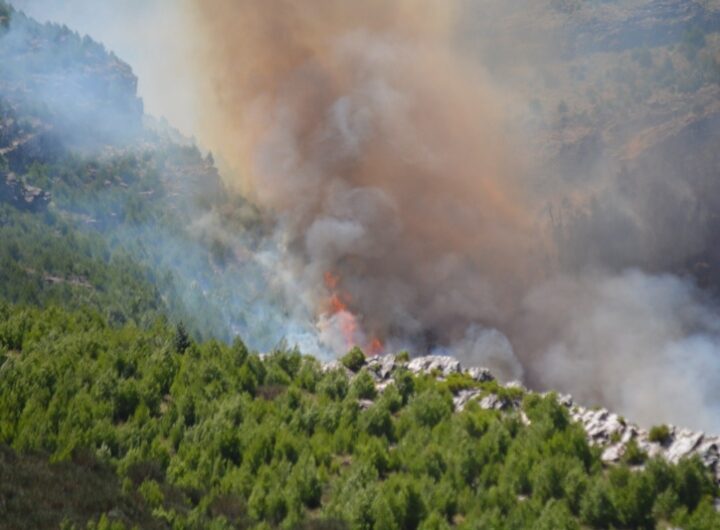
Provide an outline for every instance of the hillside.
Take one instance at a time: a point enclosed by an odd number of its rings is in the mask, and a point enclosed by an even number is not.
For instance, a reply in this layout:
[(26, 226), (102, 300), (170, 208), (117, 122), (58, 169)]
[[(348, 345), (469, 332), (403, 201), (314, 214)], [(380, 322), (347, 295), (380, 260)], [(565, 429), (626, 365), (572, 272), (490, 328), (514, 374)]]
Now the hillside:
[[(660, 0), (617, 0), (600, 2), (566, 0), (535, 3), (532, 17), (508, 18), (496, 32), (513, 35), (521, 31), (528, 33), (527, 42), (520, 45), (523, 52), (542, 64), (541, 68), (525, 70), (522, 62), (510, 76), (527, 89), (523, 94), (530, 103), (530, 118), (535, 135), (532, 139), (539, 157), (544, 159), (547, 182), (556, 182), (566, 193), (566, 203), (554, 202), (553, 217), (562, 263), (576, 272), (599, 260), (595, 249), (602, 249), (601, 264), (618, 271), (631, 266), (690, 275), (716, 293), (719, 284), (718, 259), (712, 240), (717, 231), (718, 165), (716, 146), (720, 122), (720, 4), (712, 1)], [(548, 44), (547, 31), (558, 38)], [(534, 28), (523, 27), (531, 20)], [(615, 237), (619, 230), (625, 237)]]
[[(214, 341), (194, 344), (180, 331), (159, 323), (149, 329), (111, 327), (95, 313), (4, 309), (0, 340), (4, 351), (0, 373), (6, 383), (0, 390), (0, 437), (14, 449), (4, 451), (0, 464), (5, 528), (28, 528), (84, 525), (88, 519), (98, 521), (98, 528), (140, 526), (144, 528), (324, 527), (341, 528), (515, 528), (572, 529), (584, 524), (594, 527), (652, 528), (670, 521), (689, 529), (715, 529), (720, 521), (712, 501), (718, 486), (697, 456), (668, 464), (662, 457), (648, 458), (646, 442), (630, 442), (618, 463), (607, 466), (574, 416), (554, 395), (540, 396), (517, 386), (500, 386), (486, 370), (463, 371), (452, 359), (388, 357), (367, 361), (357, 349), (339, 363), (324, 364), (293, 351), (276, 351), (262, 357), (250, 352), (239, 339), (230, 347)], [(61, 488), (66, 481), (79, 490), (44, 492), (35, 477)], [(621, 433), (608, 428), (608, 443)], [(715, 438), (713, 464), (717, 463), (717, 442)]]
[[(73, 529), (440, 530), (511, 529), (560, 530), (620, 528), (712, 530), (720, 529), (720, 437), (671, 425), (639, 425), (611, 411), (557, 392), (535, 392), (518, 382), (502, 383), (491, 370), (421, 351), (366, 356), (357, 346), (339, 360), (329, 360), (324, 350), (300, 350), (287, 340), (290, 333), (305, 336), (295, 317), (300, 310), (283, 290), (275, 235), (276, 219), (224, 185), (213, 158), (163, 122), (145, 115), (133, 70), (102, 45), (63, 26), (38, 23), (0, 0), (0, 529)], [(680, 173), (684, 187), (708, 196), (708, 210), (717, 194), (720, 45), (720, 6), (715, 2), (662, 1), (661, 18), (648, 20), (648, 1), (554, 1), (536, 3), (542, 28), (564, 28), (563, 55), (553, 56), (553, 80), (527, 76), (534, 130), (542, 131), (527, 147), (540, 154), (548, 179), (598, 191), (594, 202), (563, 205), (554, 227), (564, 266), (577, 271), (592, 258), (574, 249), (605, 238), (594, 225), (596, 216), (617, 217), (604, 208), (616, 194), (596, 172), (580, 173), (579, 167), (623, 167), (616, 182), (659, 220), (658, 231), (700, 233), (704, 239), (692, 252), (671, 253), (658, 237), (652, 266), (692, 275), (712, 293), (719, 284), (717, 249), (708, 244), (719, 227), (716, 213), (678, 218), (655, 205), (657, 196), (675, 204), (674, 188), (665, 195), (647, 175)], [(611, 268), (643, 261), (632, 237), (612, 255)], [(330, 303), (345, 304), (342, 295), (334, 292)]]
[[(203, 156), (190, 140), (176, 141), (181, 136), (166, 125), (144, 116), (136, 93), (137, 81), (128, 66), (95, 42), (56, 25), (41, 25), (15, 11), (0, 45), (1, 66), (8, 75), (0, 76), (0, 207), (4, 219), (0, 297), (14, 303), (59, 304), (68, 307), (89, 306), (100, 310), (114, 322), (149, 322), (161, 314), (185, 323), (192, 333), (229, 340), (237, 333), (253, 333), (257, 347), (268, 348), (280, 341), (281, 331), (272, 329), (272, 302), (265, 293), (259, 264), (252, 257), (269, 225), (254, 207), (240, 197), (227, 193), (209, 156)], [(258, 324), (255, 316), (260, 306), (267, 306), (267, 323)]]

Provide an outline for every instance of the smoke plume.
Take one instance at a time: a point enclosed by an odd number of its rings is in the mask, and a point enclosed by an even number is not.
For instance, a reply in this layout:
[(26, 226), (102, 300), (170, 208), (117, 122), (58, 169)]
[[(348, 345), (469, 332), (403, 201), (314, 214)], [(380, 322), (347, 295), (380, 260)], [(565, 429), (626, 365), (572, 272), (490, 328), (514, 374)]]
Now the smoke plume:
[[(374, 339), (395, 348), (405, 346), (421, 350), (449, 347), (456, 341), (479, 346), (488, 342), (465, 339), (479, 326), (496, 326), (506, 321), (540, 267), (529, 259), (543, 251), (535, 225), (538, 212), (525, 194), (521, 179), (523, 165), (500, 106), (510, 99), (451, 48), (452, 2), (386, 2), (355, 3), (320, 2), (319, 10), (302, 8), (293, 2), (218, 2), (213, 10), (200, 8), (202, 26), (208, 35), (224, 36), (209, 43), (210, 74), (217, 83), (217, 108), (210, 107), (206, 130), (212, 145), (224, 145), (223, 155), (241, 163), (244, 190), (279, 216), (289, 264), (321, 315), (321, 331), (340, 350), (356, 342), (369, 348)], [(322, 307), (333, 294), (343, 300), (342, 307)], [(324, 278), (329, 274), (336, 278), (330, 290)]]
[[(490, 32), (491, 25), (479, 22), (477, 5), (433, 0), (388, 3), (374, 0), (358, 3), (319, 0), (311, 6), (289, 1), (228, 1), (194, 5), (203, 48), (201, 71), (209, 80), (201, 136), (233, 166), (237, 186), (280, 219), (281, 266), (302, 301), (315, 309), (321, 342), (337, 353), (355, 343), (371, 350), (411, 348), (416, 352), (448, 351), (469, 362), (489, 364), (504, 378), (523, 378), (534, 386), (573, 391), (583, 400), (604, 403), (646, 421), (672, 420), (719, 428), (711, 401), (720, 376), (712, 367), (719, 350), (717, 309), (692, 281), (669, 274), (704, 247), (701, 237), (673, 244), (676, 234), (658, 232), (658, 222), (679, 231), (676, 213), (690, 202), (704, 200), (670, 169), (647, 178), (641, 171), (630, 178), (603, 150), (595, 157), (566, 158), (562, 166), (539, 163), (543, 132), (533, 129), (527, 94), (518, 85), (517, 70), (544, 76), (561, 37), (542, 42), (542, 32), (533, 31), (524, 42), (519, 31), (533, 26), (523, 12), (491, 1), (483, 4), (485, 20), (521, 18), (519, 23)], [(661, 219), (648, 205), (659, 197), (667, 207)], [(673, 407), (659, 406), (660, 396), (672, 396)], [(634, 180), (636, 195), (627, 195), (628, 179)], [(688, 233), (703, 225), (681, 227)]]
[[(189, 127), (222, 161), (226, 180), (279, 220), (274, 240), (265, 242), (255, 259), (274, 288), (283, 289), (286, 302), (284, 335), (312, 353), (339, 355), (355, 343), (372, 352), (410, 349), (413, 353), (440, 352), (454, 354), (469, 364), (486, 364), (504, 379), (521, 379), (534, 388), (571, 392), (588, 405), (603, 404), (644, 423), (667, 421), (720, 431), (717, 390), (720, 386), (720, 313), (714, 297), (720, 284), (720, 254), (714, 241), (720, 227), (717, 136), (720, 132), (719, 89), (702, 85), (710, 71), (683, 73), (693, 49), (678, 43), (680, 60), (661, 48), (685, 32), (682, 23), (698, 13), (703, 25), (714, 19), (699, 2), (688, 2), (687, 18), (674, 17), (665, 3), (641, 2), (642, 16), (630, 17), (635, 2), (606, 4), (547, 1), (382, 0), (297, 2), (290, 0), (153, 0), (143, 12), (144, 43), (118, 40), (138, 64), (147, 107)], [(95, 3), (73, 0), (87, 31), (101, 38), (109, 18), (137, 18), (138, 2), (113, 4), (111, 17), (94, 16)], [(622, 53), (644, 46), (657, 47), (629, 59)], [(41, 11), (54, 0), (26, 0)], [(718, 64), (710, 55), (703, 64)]]

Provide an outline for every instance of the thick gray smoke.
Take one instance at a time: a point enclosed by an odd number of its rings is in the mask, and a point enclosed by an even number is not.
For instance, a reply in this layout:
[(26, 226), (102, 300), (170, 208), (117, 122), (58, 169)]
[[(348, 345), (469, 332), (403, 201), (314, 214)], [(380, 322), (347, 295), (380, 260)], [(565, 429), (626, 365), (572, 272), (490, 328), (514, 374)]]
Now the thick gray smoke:
[[(603, 53), (636, 64), (674, 59), (662, 48), (655, 59), (623, 52), (646, 43), (659, 47), (687, 31), (661, 6), (644, 5), (639, 9), (656, 14), (657, 33), (642, 31), (637, 39), (607, 39), (586, 29), (593, 20), (623, 34), (635, 31), (630, 3), (594, 11), (559, 3), (427, 2), (423, 4), (367, 2), (360, 6), (327, 1), (311, 13), (289, 2), (217, 1), (211, 10), (198, 6), (197, 17), (207, 39), (202, 73), (215, 81), (205, 125), (206, 137), (237, 163), (244, 186), (260, 204), (279, 214), (292, 283), (316, 309), (321, 339), (338, 353), (353, 342), (370, 348), (376, 336), (391, 350), (409, 346), (414, 352), (450, 351), (470, 363), (487, 364), (505, 378), (522, 377), (535, 387), (574, 391), (583, 400), (605, 404), (646, 421), (672, 421), (719, 429), (715, 389), (720, 381), (717, 306), (693, 280), (697, 262), (710, 263), (718, 188), (711, 177), (718, 166), (712, 159), (690, 167), (681, 151), (716, 156), (707, 146), (718, 133), (711, 119), (698, 119), (694, 132), (667, 134), (707, 112), (699, 94), (690, 105), (677, 96), (669, 107), (683, 118), (673, 122), (669, 109), (658, 112), (669, 124), (653, 130), (652, 108), (642, 101), (643, 90), (668, 91), (664, 86), (644, 86), (618, 65), (613, 70), (603, 64)], [(588, 56), (612, 75), (611, 84), (587, 71)]]
[(469, 364), (487, 364), (505, 379), (521, 378), (534, 387), (569, 391), (589, 404), (603, 404), (647, 423), (666, 421), (720, 431), (720, 311), (714, 298), (720, 279), (720, 256), (714, 243), (719, 229), (720, 184), (717, 178), (720, 95), (711, 70), (692, 69), (692, 64), (718, 65), (718, 9), (706, 3), (689, 1), (684, 18), (673, 15), (673, 2), (471, 2), (430, 0), (345, 2), (320, 0), (309, 6), (286, 0), (216, 0), (176, 3), (190, 27), (180, 28), (198, 59), (183, 65), (196, 79), (197, 136), (228, 162), (227, 179), (278, 218), (277, 251), (268, 249), (263, 258), (292, 301), (288, 327), (305, 329), (304, 315), (313, 314), (318, 348), (340, 353), (354, 342), (372, 350), (450, 351)]

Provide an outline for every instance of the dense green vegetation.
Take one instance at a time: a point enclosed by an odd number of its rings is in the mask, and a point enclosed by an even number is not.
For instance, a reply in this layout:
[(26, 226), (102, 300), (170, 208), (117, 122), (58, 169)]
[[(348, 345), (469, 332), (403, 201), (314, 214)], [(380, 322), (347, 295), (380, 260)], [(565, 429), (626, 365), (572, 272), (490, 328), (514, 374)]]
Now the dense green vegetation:
[[(531, 528), (654, 528), (658, 521), (672, 521), (689, 530), (717, 528), (720, 520), (710, 501), (717, 491), (700, 462), (692, 460), (674, 466), (651, 459), (641, 471), (624, 465), (605, 470), (580, 427), (570, 422), (566, 411), (552, 396), (525, 395), (523, 409), (532, 423), (527, 427), (517, 413), (486, 412), (473, 404), (461, 413), (452, 413), (452, 391), (476, 383), (458, 376), (448, 383), (398, 370), (394, 383), (379, 396), (365, 367), (351, 380), (344, 370), (323, 373), (317, 361), (293, 351), (276, 351), (261, 359), (238, 340), (230, 346), (214, 341), (196, 343), (160, 318), (146, 330), (133, 324), (111, 327), (97, 311), (43, 310), (6, 306), (0, 309), (0, 441), (13, 449), (2, 451), (2, 506), (13, 528), (33, 528), (40, 524), (82, 528), (90, 520), (102, 527), (245, 528), (347, 527), (352, 529)], [(43, 492), (24, 478), (30, 468), (54, 485), (64, 476), (86, 478), (53, 509), (48, 507)], [(27, 507), (35, 502), (44, 509), (28, 514)], [(362, 409), (358, 400), (374, 399), (373, 405)], [(53, 464), (42, 464), (35, 455), (47, 455)], [(495, 383), (485, 383), (487, 391), (497, 390)]]
[[(282, 338), (273, 314), (257, 263), (250, 258), (262, 232), (258, 213), (239, 197), (228, 197), (211, 160), (164, 124), (142, 129), (142, 104), (136, 95), (136, 79), (129, 67), (99, 44), (57, 24), (40, 24), (1, 2), (0, 13), (12, 14), (8, 32), (0, 33), (0, 274), (0, 300), (42, 306), (55, 303), (71, 308), (90, 307), (100, 311), (114, 325), (130, 321), (143, 326), (162, 313), (175, 322), (184, 322), (192, 336), (229, 340), (237, 333), (258, 338), (254, 345), (267, 348)], [(25, 201), (22, 190), (38, 191), (43, 200)], [(254, 320), (260, 306), (266, 307), (266, 324)], [(242, 254), (246, 259), (230, 259)]]
[(56, 304), (71, 308), (90, 307), (102, 312), (112, 323), (121, 324), (131, 320), (139, 323), (157, 316), (164, 307), (155, 284), (162, 281), (143, 268), (126, 253), (111, 251), (105, 241), (96, 234), (77, 232), (70, 223), (49, 212), (42, 216), (21, 212), (0, 202), (0, 298), (16, 303), (46, 306)]
[[(56, 157), (35, 159), (28, 163), (23, 157), (10, 165), (22, 185), (38, 188), (49, 194), (50, 204), (30, 207), (3, 202), (0, 194), (0, 298), (14, 303), (43, 305), (57, 303), (76, 308), (85, 305), (101, 310), (112, 322), (149, 322), (161, 312), (177, 322), (184, 321), (194, 337), (212, 336), (229, 341), (232, 329), (248, 334), (252, 326), (262, 326), (252, 321), (252, 301), (268, 303), (256, 262), (230, 259), (239, 249), (252, 248), (260, 238), (262, 228), (256, 211), (239, 198), (224, 198), (217, 174), (194, 147), (183, 147), (155, 139), (153, 144), (96, 154), (82, 155), (62, 150)], [(269, 337), (262, 346), (279, 342), (278, 331), (264, 333)], [(0, 192), (7, 173), (0, 156)]]

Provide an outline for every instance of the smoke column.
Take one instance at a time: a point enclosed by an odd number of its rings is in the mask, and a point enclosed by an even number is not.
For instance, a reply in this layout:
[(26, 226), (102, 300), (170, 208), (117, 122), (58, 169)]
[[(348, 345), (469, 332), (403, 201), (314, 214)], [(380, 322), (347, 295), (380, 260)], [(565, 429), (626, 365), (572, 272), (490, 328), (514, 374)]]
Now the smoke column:
[[(279, 216), (290, 268), (321, 315), (320, 328), (327, 341), (338, 353), (353, 343), (369, 347), (387, 342), (387, 348), (411, 347), (422, 352), (464, 342), (463, 352), (495, 343), (481, 338), (482, 328), (505, 323), (531, 278), (540, 271), (528, 258), (542, 250), (535, 225), (536, 211), (523, 192), (519, 146), (512, 145), (510, 127), (501, 109), (508, 100), (482, 74), (451, 49), (452, 3), (435, 1), (391, 3), (372, 1), (359, 4), (320, 1), (314, 10), (291, 2), (217, 2), (212, 10), (199, 7), (201, 26), (208, 35), (224, 36), (211, 44), (205, 64), (216, 83), (217, 107), (210, 109), (205, 138), (239, 163), (244, 190)], [(522, 375), (509, 347), (503, 349), (511, 376)], [(335, 296), (335, 305), (324, 301)]]
[[(341, 354), (353, 343), (369, 351), (448, 352), (470, 364), (487, 365), (504, 379), (522, 378), (531, 387), (569, 392), (587, 405), (602, 404), (645, 424), (668, 422), (720, 432), (720, 313), (710, 284), (695, 273), (695, 264), (720, 264), (715, 242), (720, 189), (716, 174), (718, 150), (703, 148), (710, 158), (699, 165), (693, 157), (702, 145), (716, 143), (720, 120), (710, 121), (682, 142), (648, 151), (628, 169), (608, 147), (593, 157), (565, 157), (560, 165), (548, 164), (541, 146), (553, 142), (552, 131), (536, 128), (529, 107), (534, 92), (552, 86), (557, 58), (570, 56), (565, 28), (616, 6), (585, 6), (564, 19), (550, 2), (403, 0), (392, 1), (191, 0), (112, 3), (98, 13), (95, 1), (73, 0), (71, 11), (55, 0), (25, 0), (17, 4), (41, 14), (51, 8), (102, 41), (106, 34), (137, 69), (148, 109), (190, 130), (223, 161), (226, 180), (279, 220), (275, 238), (257, 258), (285, 292), (288, 320), (285, 335), (315, 353)], [(141, 13), (143, 41), (134, 42), (108, 30), (114, 19), (136, 20)], [(632, 139), (632, 131), (622, 123), (612, 129), (616, 137)], [(292, 331), (306, 328), (307, 317), (318, 338)], [(559, 85), (548, 91), (570, 94), (577, 87)], [(596, 41), (582, 41), (589, 51)]]
[[(353, 342), (374, 350), (380, 341), (388, 351), (408, 346), (416, 353), (446, 351), (472, 363), (488, 364), (504, 378), (523, 378), (532, 385), (570, 391), (586, 402), (609, 405), (642, 421), (670, 421), (720, 429), (715, 401), (720, 380), (717, 308), (691, 281), (668, 274), (650, 276), (639, 269), (647, 264), (654, 272), (667, 266), (648, 242), (668, 246), (644, 234), (648, 219), (628, 216), (639, 203), (622, 199), (607, 172), (585, 189), (559, 182), (537, 168), (527, 138), (534, 133), (507, 110), (522, 107), (510, 77), (498, 78), (498, 57), (524, 64), (553, 49), (553, 43), (509, 45), (513, 33), (503, 34), (502, 50), (482, 49), (488, 42), (478, 38), (473, 54), (463, 53), (458, 28), (466, 11), (462, 3), (428, 0), (408, 2), (314, 2), (312, 6), (293, 1), (237, 1), (198, 2), (194, 7), (203, 42), (201, 71), (209, 80), (202, 135), (234, 168), (238, 187), (280, 218), (279, 242), (285, 251), (280, 262), (298, 297), (315, 309), (321, 341), (338, 354)], [(613, 212), (584, 218), (591, 228), (587, 244), (553, 237), (546, 206), (570, 198), (577, 204), (590, 201), (590, 187)], [(628, 231), (603, 230), (608, 219), (628, 219)], [(495, 56), (492, 75), (477, 58)], [(618, 245), (632, 250), (628, 259), (616, 260)], [(485, 16), (501, 9), (487, 2)], [(593, 173), (592, 167), (575, 167), (576, 172)], [(674, 176), (665, 174), (657, 180), (668, 183)]]

